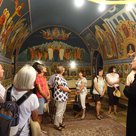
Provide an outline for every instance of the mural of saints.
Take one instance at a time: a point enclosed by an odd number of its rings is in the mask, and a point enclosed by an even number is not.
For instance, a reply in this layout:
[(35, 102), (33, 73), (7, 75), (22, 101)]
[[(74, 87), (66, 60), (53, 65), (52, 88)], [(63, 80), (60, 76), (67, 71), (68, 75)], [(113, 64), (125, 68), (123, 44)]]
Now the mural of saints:
[(95, 25), (95, 31), (96, 29), (95, 34), (96, 38), (101, 48), (102, 50), (103, 48), (103, 53), (104, 57), (112, 58), (113, 56), (113, 52), (112, 54), (113, 51), (111, 47), (110, 43), (106, 35), (105, 34), (104, 30), (103, 30), (97, 25)]

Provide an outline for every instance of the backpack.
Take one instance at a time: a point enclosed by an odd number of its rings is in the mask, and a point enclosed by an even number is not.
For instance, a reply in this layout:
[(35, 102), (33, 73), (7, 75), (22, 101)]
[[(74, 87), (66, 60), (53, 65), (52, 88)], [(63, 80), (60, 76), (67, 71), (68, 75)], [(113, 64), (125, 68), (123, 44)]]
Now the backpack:
[(92, 79), (92, 84), (90, 90), (90, 94), (93, 96), (94, 82), (95, 76), (97, 79), (97, 83), (98, 81), (98, 77), (96, 76), (95, 75)]
[(19, 107), (32, 93), (32, 91), (29, 91), (24, 94), (20, 99), (16, 101), (12, 101), (11, 97), (12, 99), (11, 93), (12, 85), (7, 91), (6, 101), (4, 103), (0, 103), (0, 135), (3, 136), (19, 136), (25, 126), (25, 125), (19, 130), (18, 131), (19, 119), (19, 111), (20, 113)]

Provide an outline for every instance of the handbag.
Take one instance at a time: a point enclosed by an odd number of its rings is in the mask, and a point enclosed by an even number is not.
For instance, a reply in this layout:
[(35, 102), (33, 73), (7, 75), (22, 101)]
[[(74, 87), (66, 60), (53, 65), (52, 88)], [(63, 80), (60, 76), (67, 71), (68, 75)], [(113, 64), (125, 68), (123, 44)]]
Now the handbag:
[(73, 105), (73, 110), (79, 112), (82, 110), (81, 101), (80, 100), (80, 96), (78, 95), (75, 96), (75, 101)]
[(36, 121), (32, 121), (34, 120), (30, 119), (30, 136), (40, 136), (41, 134), (41, 129), (40, 124)]
[(121, 93), (119, 89), (115, 89), (113, 93), (113, 95), (119, 98), (121, 97)]
[(50, 113), (49, 112), (49, 104), (48, 103), (44, 103), (43, 107), (43, 111), (46, 112)]

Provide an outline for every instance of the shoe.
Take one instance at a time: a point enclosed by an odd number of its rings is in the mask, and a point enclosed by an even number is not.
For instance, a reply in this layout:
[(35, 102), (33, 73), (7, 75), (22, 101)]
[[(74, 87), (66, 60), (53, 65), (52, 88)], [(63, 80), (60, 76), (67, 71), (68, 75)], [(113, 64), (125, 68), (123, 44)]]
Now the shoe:
[(114, 115), (117, 115), (119, 113), (115, 112), (114, 111)]
[(61, 131), (62, 131), (62, 127), (58, 126), (54, 126), (55, 129)]
[(100, 120), (101, 120), (101, 119), (100, 115), (97, 115), (97, 119)]
[(103, 118), (103, 116), (101, 115), (99, 115), (102, 120)]
[(47, 132), (42, 130), (40, 131), (44, 134), (47, 134)]
[(65, 128), (67, 126), (63, 123), (59, 125), (61, 126), (59, 127)]

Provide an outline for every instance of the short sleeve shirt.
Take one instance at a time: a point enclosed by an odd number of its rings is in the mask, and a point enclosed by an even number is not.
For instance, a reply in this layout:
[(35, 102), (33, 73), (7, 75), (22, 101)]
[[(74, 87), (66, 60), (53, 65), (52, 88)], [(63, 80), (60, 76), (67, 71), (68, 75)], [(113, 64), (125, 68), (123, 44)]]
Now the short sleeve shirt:
[[(94, 83), (97, 83), (99, 91), (102, 92), (105, 85), (105, 79), (103, 78), (100, 79), (97, 77), (94, 78)], [(95, 88), (93, 90), (93, 94), (99, 94)]]
[(65, 102), (68, 98), (68, 92), (64, 92), (63, 90), (59, 89), (59, 85), (60, 85), (64, 87), (68, 88), (68, 85), (66, 80), (58, 74), (57, 74), (55, 78), (54, 92), (54, 98), (56, 101)]
[[(46, 87), (47, 83), (46, 78), (42, 76), (39, 74), (38, 74), (36, 78), (35, 85), (40, 85), (43, 91), (44, 91), (47, 97), (49, 94), (47, 90), (47, 85)], [(40, 91), (36, 91), (36, 94), (38, 98), (43, 98), (43, 96), (38, 92)]]
[(6, 91), (4, 87), (0, 84), (0, 102), (3, 101), (5, 101), (5, 95)]
[[(113, 75), (109, 73), (109, 74), (106, 75), (106, 76), (110, 82), (114, 84), (116, 87), (120, 86), (118, 85), (120, 84), (115, 84), (114, 83), (118, 81), (119, 77), (119, 74), (116, 73)], [(110, 87), (113, 87), (108, 84), (108, 83), (106, 84)]]
[(87, 91), (87, 79), (85, 77), (81, 79), (78, 79), (77, 83), (76, 81), (76, 89), (80, 89), (81, 84), (84, 83), (84, 87), (82, 91), (82, 92)]
[[(29, 124), (28, 120), (29, 120), (31, 116), (31, 112), (35, 110), (36, 109), (38, 109), (39, 105), (38, 99), (36, 95), (35, 94), (31, 94), (19, 107), (20, 108), (19, 121), (19, 126), (20, 130), (25, 124), (25, 126), (22, 131), (21, 134), (21, 136), (29, 136)], [(16, 90), (13, 86), (11, 94), (13, 97), (12, 97), (13, 99), (11, 100), (16, 100), (16, 101), (24, 95), (27, 91), (28, 90), (24, 91), (16, 91)]]

